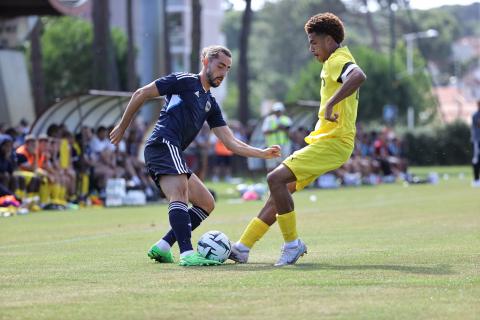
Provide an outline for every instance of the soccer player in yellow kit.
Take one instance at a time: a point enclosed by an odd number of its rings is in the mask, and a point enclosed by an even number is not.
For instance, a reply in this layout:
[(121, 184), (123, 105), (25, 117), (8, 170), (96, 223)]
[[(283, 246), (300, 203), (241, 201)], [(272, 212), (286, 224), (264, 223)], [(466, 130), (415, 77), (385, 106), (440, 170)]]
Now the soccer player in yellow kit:
[(258, 216), (252, 219), (238, 242), (233, 245), (230, 259), (240, 263), (247, 263), (250, 249), (267, 231), (274, 222), (278, 221), (284, 240), (281, 255), (275, 266), (282, 266), (295, 263), (299, 257), (307, 252), (306, 246), (297, 234), (294, 204), (291, 193), (302, 189), (324, 173), (338, 168), (348, 160), (353, 150), (356, 130), (355, 123), (357, 114), (358, 98), (358, 89), (366, 79), (364, 72), (357, 65), (348, 48), (340, 46), (345, 36), (343, 24), (338, 17), (330, 13), (321, 13), (310, 18), (304, 27), (308, 37), (310, 51), (323, 65), (321, 76), (321, 101), (318, 115), (319, 119), (314, 130), (305, 139), (308, 145), (294, 153), (268, 174), (267, 179), (270, 191), (270, 196)]

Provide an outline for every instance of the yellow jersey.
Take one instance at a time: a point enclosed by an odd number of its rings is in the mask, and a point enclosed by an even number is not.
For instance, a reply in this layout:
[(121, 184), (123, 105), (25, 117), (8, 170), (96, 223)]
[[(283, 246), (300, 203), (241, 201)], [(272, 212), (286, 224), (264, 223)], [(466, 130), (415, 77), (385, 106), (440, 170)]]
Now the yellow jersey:
[(326, 104), (342, 85), (344, 78), (356, 65), (354, 58), (347, 47), (340, 47), (330, 55), (330, 57), (324, 62), (321, 74), (321, 85), (320, 94), (321, 98), (320, 107), (318, 114), (319, 119), (316, 124), (315, 129), (304, 139), (309, 145), (320, 140), (336, 138), (353, 146), (356, 130), (355, 122), (356, 122), (358, 102), (358, 90), (334, 106), (332, 114), (338, 113), (337, 123), (325, 120), (324, 116), (326, 108)]

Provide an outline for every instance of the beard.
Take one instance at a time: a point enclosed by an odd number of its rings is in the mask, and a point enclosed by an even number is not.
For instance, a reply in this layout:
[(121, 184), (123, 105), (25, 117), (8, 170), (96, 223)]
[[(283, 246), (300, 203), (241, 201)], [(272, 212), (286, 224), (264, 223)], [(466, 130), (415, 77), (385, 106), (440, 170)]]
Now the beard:
[[(207, 80), (210, 86), (214, 88), (218, 87), (221, 83), (223, 80), (223, 78), (221, 77), (214, 78), (214, 76), (210, 69), (208, 68), (206, 72)], [(216, 80), (220, 80), (220, 82), (218, 84), (214, 81)]]

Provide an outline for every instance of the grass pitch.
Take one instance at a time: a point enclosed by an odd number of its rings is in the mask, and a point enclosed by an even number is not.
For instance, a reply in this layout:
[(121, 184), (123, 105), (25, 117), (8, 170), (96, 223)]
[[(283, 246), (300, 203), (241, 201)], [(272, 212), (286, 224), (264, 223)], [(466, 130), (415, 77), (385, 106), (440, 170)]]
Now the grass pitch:
[[(333, 190), (306, 190), (295, 195), (299, 234), (310, 250), (295, 266), (273, 268), (282, 240), (277, 224), (254, 248), (247, 265), (226, 264), (218, 267), (184, 268), (174, 264), (165, 265), (154, 263), (146, 257), (146, 251), (167, 229), (167, 205), (161, 205), (138, 208), (96, 209), (62, 212), (45, 212), (0, 219), (0, 319), (363, 319), (480, 319), (480, 190), (471, 188), (469, 175), (461, 176), (459, 172), (469, 173), (469, 168), (448, 168), (439, 185), (423, 185), (405, 186), (401, 184)], [(217, 229), (226, 233), (234, 242), (261, 206), (261, 202), (240, 203), (225, 198), (233, 195), (226, 185), (218, 190), (225, 200), (220, 200), (214, 213), (192, 236), (196, 241), (204, 231)]]

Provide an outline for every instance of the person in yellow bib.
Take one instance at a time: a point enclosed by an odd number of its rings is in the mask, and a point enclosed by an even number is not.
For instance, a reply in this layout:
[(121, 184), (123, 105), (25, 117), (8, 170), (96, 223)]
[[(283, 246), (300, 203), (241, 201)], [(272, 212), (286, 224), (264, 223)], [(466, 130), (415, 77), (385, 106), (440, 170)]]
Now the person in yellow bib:
[(285, 107), (282, 102), (277, 102), (272, 105), (271, 114), (264, 119), (262, 126), (262, 131), (265, 135), (266, 145), (279, 145), (281, 148), (281, 157), (266, 160), (266, 167), (268, 172), (272, 171), (275, 168), (291, 153), (291, 145), (289, 136), (289, 132), (292, 122), (290, 118), (285, 113)]
[(230, 259), (240, 263), (247, 263), (250, 250), (257, 241), (262, 238), (272, 225), (277, 221), (283, 236), (284, 242), (280, 257), (274, 266), (281, 266), (293, 264), (308, 251), (303, 241), (298, 237), (294, 204), (291, 193), (302, 189), (324, 173), (338, 168), (348, 160), (353, 150), (356, 130), (355, 124), (357, 113), (359, 87), (366, 79), (366, 75), (356, 63), (348, 48), (340, 46), (344, 39), (344, 29), (342, 21), (332, 13), (320, 13), (310, 18), (307, 22), (305, 28), (309, 43), (309, 50), (322, 65), (320, 90), (321, 100), (318, 115), (319, 119), (314, 129), (305, 139), (308, 145), (294, 153), (268, 174), (267, 179), (271, 195), (257, 217), (253, 218), (244, 231), (238, 242), (233, 245)]

